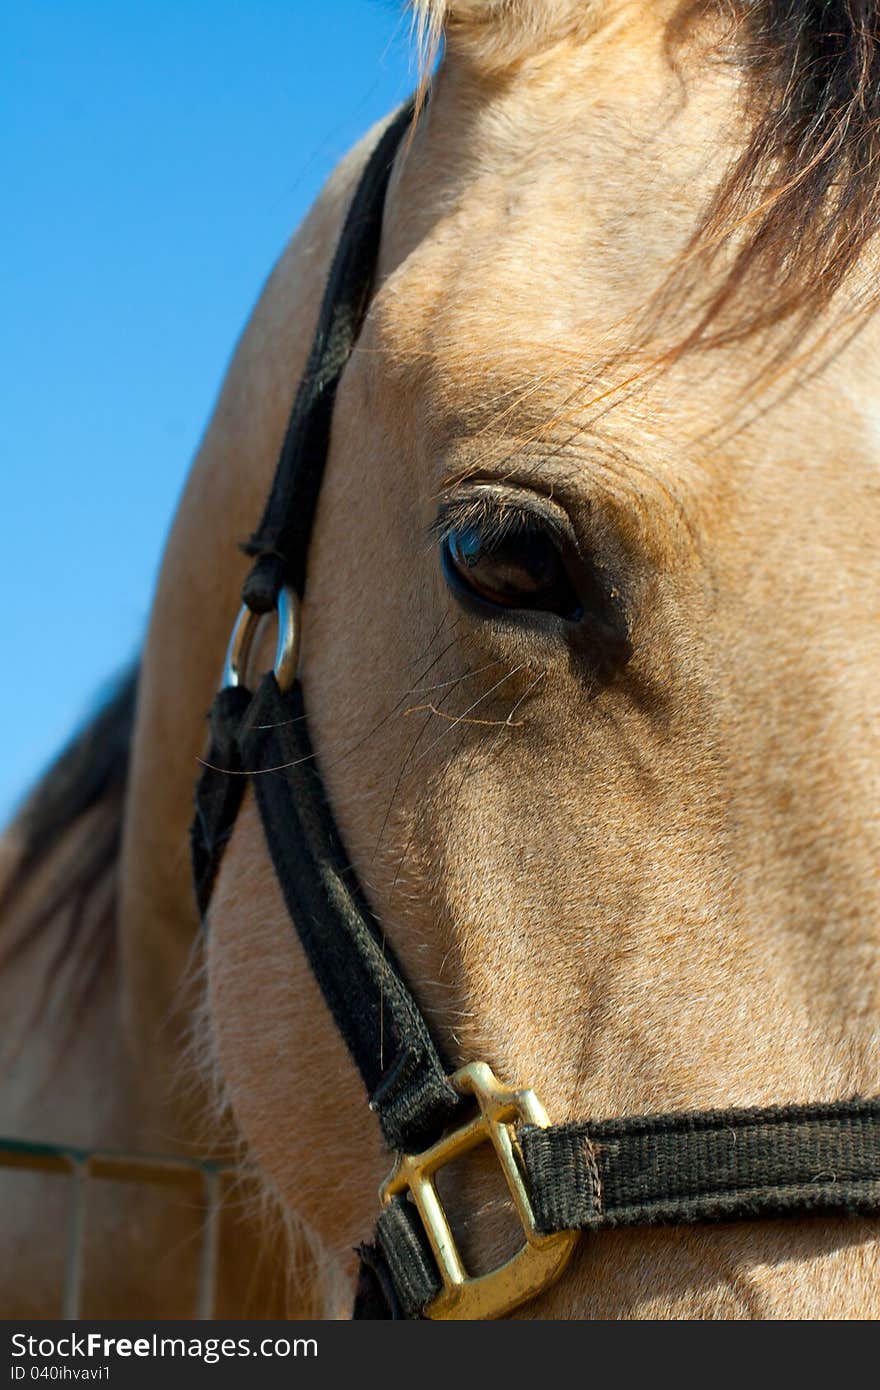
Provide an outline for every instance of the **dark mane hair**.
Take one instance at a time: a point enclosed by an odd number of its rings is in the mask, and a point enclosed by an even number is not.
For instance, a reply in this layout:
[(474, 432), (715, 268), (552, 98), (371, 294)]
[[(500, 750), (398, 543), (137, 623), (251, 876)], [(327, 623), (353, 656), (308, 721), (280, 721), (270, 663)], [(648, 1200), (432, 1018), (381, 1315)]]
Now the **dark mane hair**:
[[(32, 1015), (35, 1021), (48, 1003), (49, 992), (61, 966), (75, 954), (74, 1003), (85, 994), (113, 946), (116, 911), (116, 868), (121, 841), (137, 683), (137, 669), (125, 675), (108, 701), (66, 747), (35, 786), (11, 827), (22, 843), (18, 858), (0, 894), (0, 968), (10, 964), (51, 921), (60, 923), (60, 933)], [(25, 900), (34, 873), (58, 857), (58, 866), (38, 904)], [(63, 857), (64, 838), (80, 824), (85, 832), (72, 861)], [(3, 920), (15, 910), (16, 918), (11, 932)]]
[[(714, 263), (726, 241), (730, 265), (699, 306), (687, 344), (723, 345), (788, 320), (795, 332), (806, 327), (828, 305), (880, 227), (880, 0), (682, 0), (667, 33), (672, 48), (707, 17), (726, 16), (729, 24), (721, 46), (735, 63), (744, 65), (747, 79), (747, 142), (715, 194), (685, 253), (685, 265)], [(879, 291), (869, 290), (852, 312), (873, 308)]]

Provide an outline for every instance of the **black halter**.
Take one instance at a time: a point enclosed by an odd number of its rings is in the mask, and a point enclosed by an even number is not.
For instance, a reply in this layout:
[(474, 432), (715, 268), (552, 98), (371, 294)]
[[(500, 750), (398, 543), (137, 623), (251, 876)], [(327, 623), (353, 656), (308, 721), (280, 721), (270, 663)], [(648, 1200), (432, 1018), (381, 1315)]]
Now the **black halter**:
[[(345, 854), (309, 741), (302, 690), (294, 676), (298, 602), (304, 594), (309, 540), (328, 450), (336, 389), (367, 312), (378, 255), (385, 196), (393, 160), (413, 115), (410, 105), (389, 125), (369, 159), (348, 213), (329, 275), (311, 353), (298, 391), (264, 517), (245, 549), (256, 561), (242, 591), (246, 613), (234, 659), (248, 647), (254, 618), (282, 607), (287, 621), (287, 649), (251, 695), (235, 660), (211, 710), (211, 747), (197, 793), (191, 848), (199, 910), (205, 915), (221, 856), (233, 829), (245, 785), (250, 771), (266, 839), (289, 912), (328, 1006), (357, 1066), (387, 1145), (401, 1157), (386, 1188), (374, 1245), (364, 1246), (355, 1317), (499, 1316), (540, 1291), (560, 1272), (580, 1230), (740, 1219), (792, 1212), (880, 1213), (880, 1098), (855, 1098), (830, 1104), (674, 1114), (549, 1126), (533, 1093), (505, 1091), (482, 1062), (455, 1072), (439, 1051)], [(463, 1270), (431, 1179), (439, 1166), (484, 1139), (493, 1143), (523, 1224), (525, 1245), (508, 1265), (472, 1281)]]

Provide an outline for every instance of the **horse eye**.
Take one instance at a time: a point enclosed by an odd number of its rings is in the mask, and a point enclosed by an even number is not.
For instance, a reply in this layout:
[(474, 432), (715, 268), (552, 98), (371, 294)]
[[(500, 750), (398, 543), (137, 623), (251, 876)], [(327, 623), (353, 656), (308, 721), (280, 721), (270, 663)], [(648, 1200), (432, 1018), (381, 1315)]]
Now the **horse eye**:
[(550, 612), (570, 621), (577, 621), (582, 615), (582, 606), (569, 577), (556, 538), (533, 518), (523, 518), (500, 527), (474, 523), (448, 529), (442, 543), (442, 561), (445, 578), (451, 589), (459, 596), (506, 609)]

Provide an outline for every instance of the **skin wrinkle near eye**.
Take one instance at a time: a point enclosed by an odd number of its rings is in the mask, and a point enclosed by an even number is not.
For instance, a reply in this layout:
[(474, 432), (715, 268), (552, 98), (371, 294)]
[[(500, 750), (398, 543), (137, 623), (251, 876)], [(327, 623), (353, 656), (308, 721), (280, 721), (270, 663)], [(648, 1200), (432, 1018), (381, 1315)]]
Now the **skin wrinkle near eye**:
[[(565, 532), (579, 541), (582, 533), (590, 534), (590, 552), (595, 551), (592, 534), (599, 525), (613, 540), (613, 549), (638, 564), (647, 563), (666, 568), (705, 562), (698, 520), (704, 505), (717, 497), (717, 469), (712, 466), (712, 451), (707, 447), (683, 470), (681, 437), (667, 449), (661, 436), (624, 443), (585, 426), (557, 441), (502, 438), (454, 468), (446, 463), (433, 499), (441, 506), (453, 491), (467, 486), (527, 490), (546, 500), (565, 520)], [(442, 452), (445, 460), (459, 452), (470, 453), (471, 441), (455, 441)], [(658, 440), (663, 454), (669, 454), (667, 466), (658, 468)], [(639, 459), (639, 452), (651, 461), (650, 468)]]

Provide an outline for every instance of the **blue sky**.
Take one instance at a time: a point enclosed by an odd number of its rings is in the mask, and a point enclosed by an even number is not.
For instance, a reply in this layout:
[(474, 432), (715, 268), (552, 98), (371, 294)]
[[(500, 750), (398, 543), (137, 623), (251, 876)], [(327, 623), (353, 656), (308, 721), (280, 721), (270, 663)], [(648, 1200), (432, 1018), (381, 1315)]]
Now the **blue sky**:
[(4, 80), (0, 88), (0, 164), (5, 210), (0, 229), (0, 380), (3, 384), (0, 418), (2, 665), (0, 685), (0, 820), (5, 819), (30, 782), (92, 705), (103, 683), (135, 655), (145, 627), (163, 539), (237, 335), (275, 258), (340, 156), (374, 120), (405, 96), (413, 82), (407, 20), (395, 0), (108, 0), (29, 0), (3, 9)]

